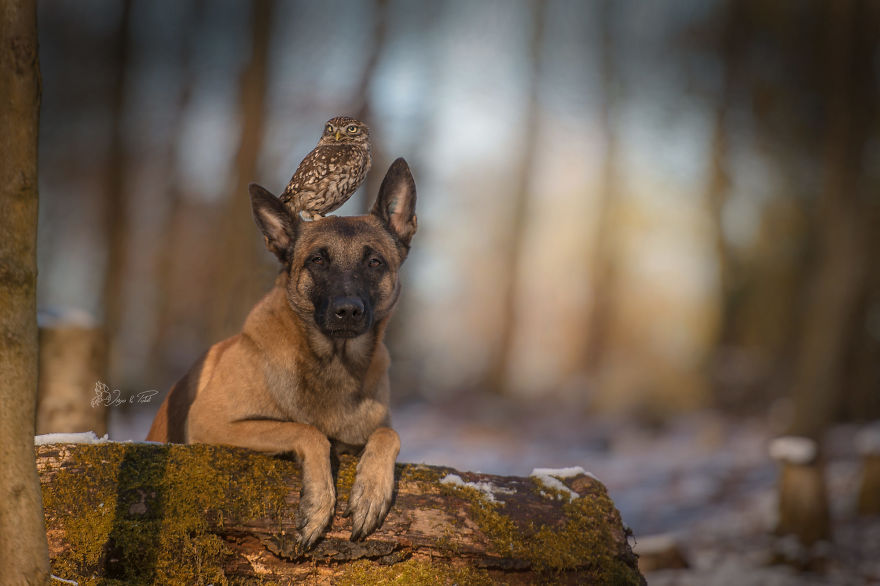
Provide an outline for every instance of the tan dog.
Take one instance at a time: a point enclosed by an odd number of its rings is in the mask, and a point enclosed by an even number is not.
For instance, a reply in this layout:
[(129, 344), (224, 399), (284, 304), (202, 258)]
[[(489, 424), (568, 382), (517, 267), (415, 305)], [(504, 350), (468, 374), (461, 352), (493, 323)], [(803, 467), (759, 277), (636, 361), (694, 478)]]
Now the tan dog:
[(303, 467), (303, 490), (296, 521), (303, 547), (311, 547), (327, 527), (335, 508), (335, 492), (330, 460), (330, 449), (362, 448), (347, 512), (352, 518), (352, 540), (364, 538), (379, 526), (390, 508), (399, 438), (389, 426), (389, 356), (382, 339), (400, 292), (398, 273), (417, 227), (415, 182), (405, 161), (399, 158), (389, 167), (370, 215), (354, 217), (329, 217), (307, 223), (289, 212), (278, 198), (254, 183), (249, 186), (255, 220), (266, 239), (266, 245), (284, 265), (271, 291), (251, 310), (240, 333), (213, 346), (171, 390), (159, 410), (146, 439), (160, 442), (229, 444), (275, 454), (293, 451)]

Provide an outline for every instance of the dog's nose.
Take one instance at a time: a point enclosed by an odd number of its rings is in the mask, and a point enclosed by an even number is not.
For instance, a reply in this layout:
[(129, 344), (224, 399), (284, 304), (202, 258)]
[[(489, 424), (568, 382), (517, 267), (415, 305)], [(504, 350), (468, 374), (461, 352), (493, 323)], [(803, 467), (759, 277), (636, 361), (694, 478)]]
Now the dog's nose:
[(339, 297), (334, 299), (331, 309), (334, 316), (341, 321), (350, 321), (357, 322), (364, 316), (364, 304), (358, 297)]

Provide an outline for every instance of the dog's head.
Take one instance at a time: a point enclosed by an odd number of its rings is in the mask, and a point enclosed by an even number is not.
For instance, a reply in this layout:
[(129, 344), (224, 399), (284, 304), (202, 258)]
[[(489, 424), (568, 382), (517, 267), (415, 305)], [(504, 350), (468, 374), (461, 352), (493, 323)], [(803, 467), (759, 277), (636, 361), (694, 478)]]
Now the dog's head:
[(395, 306), (399, 293), (398, 271), (407, 255), (412, 237), (418, 228), (415, 210), (416, 192), (414, 180), (405, 159), (399, 158), (390, 167), (381, 185), (377, 199), (369, 215), (350, 217), (332, 216), (309, 222), (290, 212), (278, 198), (256, 183), (249, 186), (255, 221), (265, 237), (267, 248), (279, 258), (288, 273), (287, 296), (291, 306), (301, 318), (312, 321), (323, 334), (332, 338), (353, 338), (368, 332), (372, 326), (388, 317)]

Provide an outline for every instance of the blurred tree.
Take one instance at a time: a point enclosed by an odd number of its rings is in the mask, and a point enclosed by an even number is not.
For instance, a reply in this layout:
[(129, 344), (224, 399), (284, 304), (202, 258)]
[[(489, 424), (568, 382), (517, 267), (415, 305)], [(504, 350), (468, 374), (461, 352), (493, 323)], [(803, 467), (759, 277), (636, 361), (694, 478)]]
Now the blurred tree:
[(270, 41), (274, 9), (274, 0), (255, 0), (251, 4), (251, 56), (240, 77), (239, 118), (241, 133), (235, 161), (233, 188), (227, 197), (223, 210), (217, 245), (221, 252), (213, 257), (216, 261), (211, 314), (211, 338), (215, 340), (228, 336), (241, 325), (246, 314), (268, 287), (270, 282), (264, 282), (259, 267), (268, 259), (253, 223), (247, 187), (257, 176), (257, 163), (264, 136)]
[[(858, 192), (865, 237), (864, 248), (866, 252), (865, 281), (858, 304), (857, 316), (846, 365), (844, 385), (850, 390), (843, 399), (844, 403), (839, 414), (845, 420), (865, 420), (880, 419), (880, 321), (880, 253), (880, 191), (880, 169), (875, 165), (872, 169), (864, 162)], [(864, 33), (858, 37), (860, 43), (856, 50), (862, 71), (855, 74), (866, 76), (860, 79), (861, 107), (865, 110), (857, 123), (875, 144), (880, 133), (880, 117), (877, 106), (880, 101), (880, 90), (877, 83), (869, 84), (870, 72), (863, 69), (870, 66), (869, 55), (877, 55), (880, 50), (880, 2), (865, 2), (863, 17), (859, 18), (859, 26)], [(866, 152), (863, 161), (870, 161)]]
[(531, 0), (531, 18), (532, 28), (529, 49), (530, 58), (527, 97), (522, 136), (522, 151), (518, 166), (517, 186), (510, 204), (512, 209), (510, 222), (504, 242), (499, 248), (503, 256), (501, 277), (497, 289), (501, 296), (499, 332), (495, 348), (491, 355), (484, 386), (489, 391), (500, 394), (508, 393), (508, 376), (514, 340), (517, 311), (521, 264), (524, 250), (531, 182), (536, 167), (539, 114), (539, 98), (542, 50), (544, 41), (544, 28), (547, 0)]
[(372, 13), (374, 19), (374, 23), (370, 48), (361, 76), (353, 97), (353, 117), (365, 122), (373, 130), (372, 143), (372, 152), (373, 170), (368, 176), (362, 188), (362, 194), (359, 206), (361, 213), (368, 213), (372, 204), (372, 199), (377, 193), (386, 169), (390, 162), (382, 147), (383, 143), (381, 136), (377, 136), (375, 124), (373, 120), (373, 108), (371, 94), (371, 87), (375, 77), (378, 66), (386, 44), (387, 34), (387, 22), (389, 17), (388, 0), (374, 0)]
[(817, 263), (807, 292), (809, 296), (803, 317), (803, 329), (792, 384), (792, 393), (795, 403), (793, 432), (817, 439), (839, 409), (845, 362), (850, 341), (856, 338), (857, 312), (870, 258), (863, 205), (859, 187), (870, 108), (874, 97), (870, 93), (871, 85), (863, 82), (872, 75), (871, 56), (865, 53), (864, 3), (857, 0), (843, 0), (827, 5), (824, 70), (826, 77), (826, 107), (823, 182), (818, 208)]
[(610, 326), (613, 320), (616, 276), (616, 266), (614, 238), (615, 231), (614, 214), (618, 189), (618, 145), (616, 123), (616, 103), (619, 97), (619, 83), (615, 61), (615, 1), (605, 0), (599, 4), (599, 17), (601, 34), (600, 55), (600, 68), (602, 84), (602, 95), (599, 118), (601, 139), (605, 150), (599, 186), (599, 198), (591, 263), (592, 293), (588, 317), (587, 342), (584, 359), (587, 373), (594, 380), (599, 376), (604, 354), (609, 344)]
[(178, 316), (173, 302), (177, 288), (174, 275), (182, 246), (180, 231), (184, 229), (184, 219), (182, 212), (181, 172), (180, 166), (184, 127), (184, 117), (188, 110), (193, 91), (195, 76), (192, 63), (198, 37), (195, 33), (196, 27), (204, 15), (205, 5), (204, 0), (196, 0), (187, 6), (181, 31), (188, 31), (185, 42), (180, 44), (180, 54), (178, 58), (180, 83), (173, 118), (169, 126), (172, 130), (162, 163), (167, 179), (167, 207), (165, 213), (166, 236), (156, 245), (155, 274), (157, 298), (156, 323), (150, 354), (151, 372), (155, 375), (167, 372), (170, 366), (166, 358), (170, 332)]
[(33, 452), (38, 357), (36, 311), (36, 242), (38, 210), (37, 151), (41, 84), (39, 69), (35, 0), (11, 0), (4, 3), (0, 19), (0, 80), (0, 174), (0, 284), (0, 380), (4, 381), (0, 389), (0, 445), (0, 565), (3, 582), (9, 584), (46, 584), (49, 580), (49, 561), (39, 482)]
[[(841, 0), (823, 7), (827, 10), (823, 66), (825, 77), (825, 135), (822, 190), (817, 210), (817, 265), (811, 275), (803, 322), (803, 331), (797, 351), (791, 390), (794, 405), (793, 434), (812, 438), (821, 446), (823, 433), (840, 408), (842, 398), (846, 393), (843, 367), (851, 340), (855, 339), (858, 303), (864, 285), (869, 256), (859, 185), (866, 135), (871, 85), (862, 82), (872, 74), (871, 57), (864, 54), (864, 3), (857, 0)], [(797, 482), (783, 476), (779, 486), (780, 502), (791, 501), (791, 495), (816, 494), (816, 500), (827, 499), (821, 454), (814, 465), (820, 472)], [(831, 537), (826, 512), (815, 506), (814, 515), (807, 524), (801, 518), (795, 529), (804, 542)], [(812, 485), (805, 491), (804, 482)]]
[(109, 103), (110, 133), (103, 187), (103, 229), (106, 240), (106, 260), (102, 290), (102, 305), (104, 309), (104, 325), (108, 342), (106, 346), (108, 354), (108, 372), (111, 381), (119, 381), (122, 370), (119, 360), (119, 327), (125, 307), (124, 287), (126, 272), (129, 226), (126, 201), (126, 167), (127, 163), (124, 121), (125, 109), (125, 94), (129, 69), (129, 52), (131, 41), (132, 15), (132, 0), (124, 0), (121, 5), (120, 18), (112, 38), (109, 56), (113, 78)]

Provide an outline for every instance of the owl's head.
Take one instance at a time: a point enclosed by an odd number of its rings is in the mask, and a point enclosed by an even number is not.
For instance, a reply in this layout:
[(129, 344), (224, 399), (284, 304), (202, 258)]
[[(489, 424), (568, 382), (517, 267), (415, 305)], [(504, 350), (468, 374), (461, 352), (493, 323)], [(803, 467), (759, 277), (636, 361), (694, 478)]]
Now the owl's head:
[(360, 144), (368, 147), (370, 143), (370, 132), (368, 126), (364, 123), (352, 117), (339, 116), (331, 119), (326, 122), (320, 142), (320, 144)]

